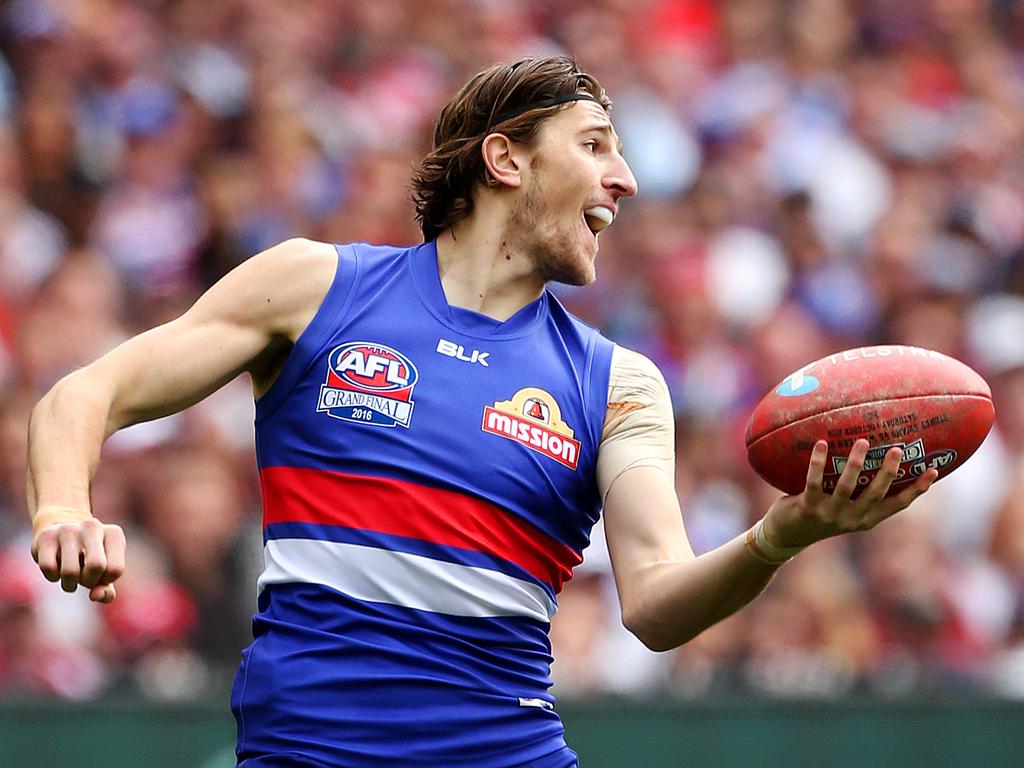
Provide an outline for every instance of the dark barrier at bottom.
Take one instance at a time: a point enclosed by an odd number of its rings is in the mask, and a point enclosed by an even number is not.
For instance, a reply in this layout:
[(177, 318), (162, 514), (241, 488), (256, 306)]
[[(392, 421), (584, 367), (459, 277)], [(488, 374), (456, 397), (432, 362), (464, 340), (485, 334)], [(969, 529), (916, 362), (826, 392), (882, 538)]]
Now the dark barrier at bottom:
[[(1024, 703), (984, 701), (972, 702), (787, 702), (751, 700), (709, 703), (639, 702), (624, 700), (599, 700), (588, 702), (562, 702), (558, 707), (566, 724), (568, 741), (581, 755), (581, 768), (943, 768), (1024, 768)], [(15, 702), (0, 702), (0, 768), (102, 767), (107, 768), (231, 768), (234, 726), (225, 702), (169, 706), (117, 701), (76, 705)]]
[(1024, 702), (789, 702), (748, 700), (732, 702), (691, 704), (614, 702), (606, 701), (560, 707), (570, 741), (581, 756), (581, 768), (683, 768), (969, 768), (1024, 768)]

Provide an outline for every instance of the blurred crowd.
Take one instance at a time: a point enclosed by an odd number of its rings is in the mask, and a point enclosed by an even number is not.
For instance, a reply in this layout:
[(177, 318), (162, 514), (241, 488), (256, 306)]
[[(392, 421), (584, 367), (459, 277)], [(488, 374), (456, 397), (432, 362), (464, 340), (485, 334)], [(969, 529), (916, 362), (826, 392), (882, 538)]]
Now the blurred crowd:
[(240, 379), (183, 414), (127, 429), (108, 441), (93, 490), (94, 512), (129, 533), (129, 566), (114, 604), (101, 608), (45, 582), (30, 559), (24, 483), (26, 424), (32, 405), (57, 379), (132, 335), (176, 316), (226, 270), (290, 235), (334, 241), (418, 242), (407, 185), (411, 167), (425, 153), (437, 110), (470, 75), (497, 60), (568, 52), (600, 79), (615, 101), (613, 116), (641, 190), (601, 239), (597, 285), (556, 291), (573, 310), (612, 338), (651, 356), (667, 375), (677, 418), (677, 484), (689, 537), (699, 553), (726, 542), (759, 518), (778, 494), (748, 469), (741, 435), (759, 397), (783, 376), (827, 353), (863, 344), (903, 343), (944, 351), (973, 365), (992, 384), (998, 424), (976, 456), (907, 511), (874, 531), (817, 544), (788, 564), (758, 601), (675, 652), (650, 654), (621, 628), (601, 531), (562, 598), (553, 629), (555, 693), (702, 696), (749, 692), (780, 696), (1024, 695), (1024, 6), (1010, 0), (300, 0), (7, 0), (0, 16), (0, 695), (83, 699), (122, 692), (182, 700), (223, 691), (248, 640), (262, 550), (248, 383)]

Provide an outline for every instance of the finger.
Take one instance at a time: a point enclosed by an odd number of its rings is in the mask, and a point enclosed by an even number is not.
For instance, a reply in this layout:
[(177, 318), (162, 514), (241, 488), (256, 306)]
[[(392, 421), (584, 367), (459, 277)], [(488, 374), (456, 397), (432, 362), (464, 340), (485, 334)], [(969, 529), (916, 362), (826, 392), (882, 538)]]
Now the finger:
[(832, 496), (842, 499), (849, 499), (858, 486), (857, 480), (864, 465), (869, 446), (868, 440), (859, 439), (854, 444), (848, 457), (846, 465), (837, 482)]
[(864, 505), (870, 506), (879, 502), (886, 497), (892, 483), (897, 477), (903, 454), (902, 448), (894, 447), (887, 452), (878, 472), (858, 500)]
[(104, 546), (104, 534), (103, 525), (94, 518), (80, 523), (80, 541), (83, 553), (80, 581), (82, 586), (91, 588), (97, 585), (107, 568), (107, 558)]
[(106, 569), (101, 579), (102, 583), (110, 584), (123, 575), (126, 565), (126, 538), (122, 528), (117, 525), (103, 525), (104, 535), (103, 539), (106, 556)]
[(58, 529), (58, 538), (60, 549), (59, 557), (61, 588), (67, 592), (75, 592), (81, 577), (81, 558), (82, 552), (78, 526), (73, 524), (63, 524)]
[(56, 529), (51, 527), (42, 529), (36, 537), (33, 548), (33, 556), (45, 578), (52, 582), (57, 582), (60, 578), (59, 546)]
[(114, 584), (99, 584), (91, 589), (89, 595), (91, 601), (106, 604), (112, 603), (116, 596), (116, 590)]
[(908, 507), (915, 500), (928, 490), (938, 477), (938, 470), (930, 469), (913, 484), (876, 507), (872, 512), (865, 516), (865, 526), (870, 528)]
[(806, 481), (805, 492), (817, 493), (821, 493), (822, 489), (823, 476), (828, 452), (828, 442), (821, 440), (815, 443), (809, 462), (807, 477)]

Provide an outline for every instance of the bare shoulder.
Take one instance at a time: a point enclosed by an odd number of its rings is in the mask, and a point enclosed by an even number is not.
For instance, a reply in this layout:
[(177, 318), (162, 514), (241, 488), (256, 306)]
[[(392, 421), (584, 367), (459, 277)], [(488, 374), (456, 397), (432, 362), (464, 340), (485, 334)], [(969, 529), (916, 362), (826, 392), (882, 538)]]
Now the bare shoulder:
[(302, 283), (311, 277), (315, 283), (317, 276), (332, 278), (337, 264), (337, 252), (334, 245), (303, 238), (291, 238), (257, 254), (241, 265), (277, 280), (284, 280), (289, 283)]
[(200, 315), (210, 312), (220, 315), (233, 315), (243, 325), (261, 327), (266, 333), (294, 340), (310, 322), (331, 286), (337, 269), (337, 253), (334, 245), (301, 238), (294, 238), (282, 242), (249, 258), (227, 275), (198, 302), (194, 310)]

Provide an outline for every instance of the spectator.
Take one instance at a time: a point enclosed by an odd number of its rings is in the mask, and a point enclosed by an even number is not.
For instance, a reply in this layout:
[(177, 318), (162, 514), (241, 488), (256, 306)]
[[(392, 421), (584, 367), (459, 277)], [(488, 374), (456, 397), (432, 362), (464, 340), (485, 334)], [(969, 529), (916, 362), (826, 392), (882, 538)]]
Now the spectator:
[[(0, 10), (0, 544), (5, 569), (18, 574), (26, 559), (23, 473), (25, 420), (41, 389), (124, 338), (179, 313), (200, 291), (252, 253), (288, 236), (404, 243), (416, 240), (405, 187), (411, 164), (429, 141), (429, 118), (465, 77), (496, 59), (568, 50), (606, 83), (641, 190), (601, 242), (600, 281), (587, 290), (558, 289), (570, 308), (614, 338), (655, 358), (669, 381), (677, 414), (677, 483), (691, 540), (701, 552), (740, 532), (763, 513), (776, 493), (748, 469), (740, 440), (749, 410), (775, 382), (807, 362), (839, 349), (874, 343), (915, 343), (962, 357), (992, 381), (997, 427), (973, 460), (929, 494), (925, 504), (850, 547), (821, 545), (797, 557), (760, 602), (671, 655), (653, 656), (623, 640), (608, 574), (593, 562), (568, 586), (555, 632), (558, 687), (566, 695), (667, 690), (686, 697), (742, 688), (777, 695), (833, 696), (862, 688), (889, 694), (969, 688), (1024, 696), (1024, 515), (1015, 501), (1024, 482), (1024, 179), (1020, 12), (1006, 3), (870, 3), (674, 0), (525, 0), (514, 7), (474, 0), (265, 2), (83, 3), (13, 1)], [(124, 686), (166, 697), (193, 697), (234, 669), (254, 597), (245, 569), (258, 568), (259, 542), (251, 524), (259, 493), (251, 484), (251, 395), (237, 381), (191, 412), (119, 433), (94, 487), (93, 505), (134, 531), (131, 565), (116, 609), (98, 613), (74, 596), (40, 595), (28, 574), (8, 580), (0, 591), (0, 694), (86, 697)], [(75, 639), (47, 635), (48, 617), (58, 613), (75, 627)]]

